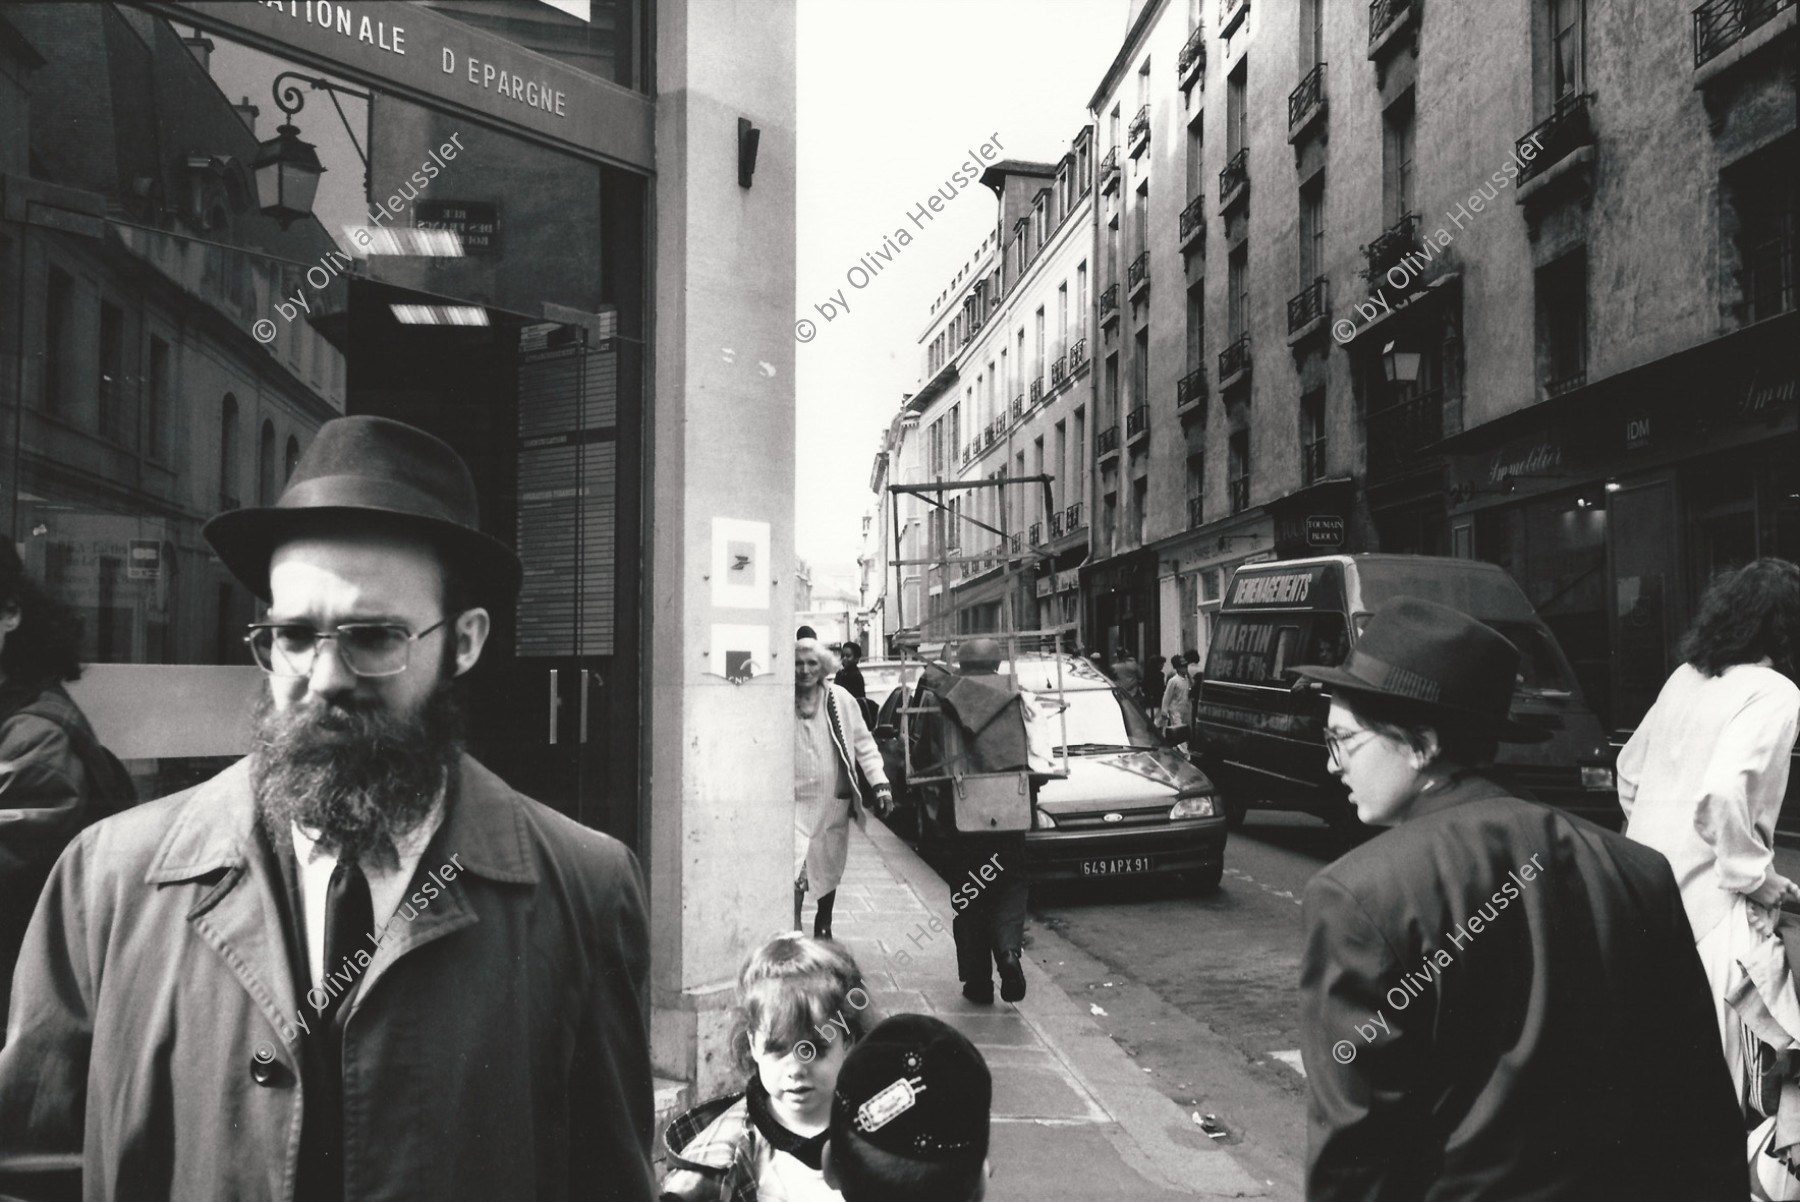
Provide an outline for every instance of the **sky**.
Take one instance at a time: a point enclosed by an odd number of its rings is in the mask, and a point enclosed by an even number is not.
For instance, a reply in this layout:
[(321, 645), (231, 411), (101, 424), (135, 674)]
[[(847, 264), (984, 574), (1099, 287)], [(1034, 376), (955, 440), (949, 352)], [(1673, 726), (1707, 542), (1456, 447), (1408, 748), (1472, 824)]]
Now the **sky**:
[[(935, 218), (918, 228), (905, 215), (949, 179), (973, 149), (998, 136), (1003, 157), (1052, 162), (1061, 157), (1087, 119), (1086, 105), (1124, 40), (1129, 0), (798, 0), (797, 61), (798, 180), (796, 318), (813, 322), (812, 337), (797, 347), (797, 452), (796, 545), (799, 556), (821, 567), (853, 565), (860, 550), (861, 516), (877, 503), (868, 483), (879, 442), (903, 395), (922, 385), (920, 340), (934, 300), (997, 224), (997, 199), (979, 184), (965, 189)], [(845, 274), (902, 227), (913, 237), (859, 290)], [(851, 308), (827, 321), (818, 306), (840, 293)]]

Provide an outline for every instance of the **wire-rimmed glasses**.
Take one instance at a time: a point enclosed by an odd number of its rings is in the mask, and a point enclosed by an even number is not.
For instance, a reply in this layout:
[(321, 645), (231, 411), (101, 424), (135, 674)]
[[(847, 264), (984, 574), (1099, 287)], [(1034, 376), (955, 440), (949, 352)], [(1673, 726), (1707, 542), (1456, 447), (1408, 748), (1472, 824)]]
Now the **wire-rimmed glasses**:
[(444, 626), (449, 621), (447, 617), (416, 633), (397, 623), (344, 623), (324, 632), (304, 623), (257, 623), (249, 625), (245, 639), (259, 668), (276, 677), (306, 677), (312, 673), (320, 642), (335, 638), (340, 659), (348, 670), (362, 679), (396, 676), (408, 669), (411, 644)]

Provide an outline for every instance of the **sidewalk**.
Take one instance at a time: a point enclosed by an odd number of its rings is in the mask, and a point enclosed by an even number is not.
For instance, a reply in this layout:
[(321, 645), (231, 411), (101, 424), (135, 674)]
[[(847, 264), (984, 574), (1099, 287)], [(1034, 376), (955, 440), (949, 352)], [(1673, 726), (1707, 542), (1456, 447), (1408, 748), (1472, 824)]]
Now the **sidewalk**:
[(989, 1200), (1047, 1202), (1171, 1202), (1187, 1198), (1268, 1197), (1272, 1190), (1199, 1130), (1187, 1112), (1143, 1081), (1141, 1069), (1026, 955), (1027, 998), (1018, 1005), (975, 1006), (962, 998), (956, 972), (948, 888), (926, 863), (880, 822), (871, 821), (865, 834), (853, 828), (848, 865), (834, 910), (834, 935), (853, 951), (882, 1013), (932, 1013), (966, 1033), (986, 1057), (995, 1081)]

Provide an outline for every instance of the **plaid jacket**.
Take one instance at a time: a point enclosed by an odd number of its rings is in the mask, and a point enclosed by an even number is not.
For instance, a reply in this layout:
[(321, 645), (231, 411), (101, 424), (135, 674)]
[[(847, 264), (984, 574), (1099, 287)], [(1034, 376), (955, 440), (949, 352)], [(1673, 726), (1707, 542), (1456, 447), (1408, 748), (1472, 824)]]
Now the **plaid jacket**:
[(746, 1096), (740, 1093), (718, 1098), (691, 1109), (674, 1120), (664, 1132), (664, 1156), (670, 1168), (663, 1181), (660, 1196), (662, 1202), (781, 1202), (761, 1197), (759, 1185), (760, 1170), (772, 1153), (748, 1116)]

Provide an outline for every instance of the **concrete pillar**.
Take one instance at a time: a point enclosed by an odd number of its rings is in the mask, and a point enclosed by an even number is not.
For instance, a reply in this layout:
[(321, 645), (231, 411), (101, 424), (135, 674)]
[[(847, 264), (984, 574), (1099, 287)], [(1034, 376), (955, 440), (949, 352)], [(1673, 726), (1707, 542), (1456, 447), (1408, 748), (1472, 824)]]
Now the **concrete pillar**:
[[(795, 8), (793, 0), (662, 0), (657, 5), (654, 370), (649, 531), (648, 653), (645, 682), (649, 776), (647, 869), (652, 893), (653, 1060), (660, 1076), (693, 1083), (697, 1100), (741, 1084), (726, 1048), (730, 993), (742, 958), (765, 939), (791, 927), (793, 878), (791, 679), (793, 616), (795, 188)], [(764, 523), (771, 534), (756, 604), (714, 605), (714, 518)], [(729, 683), (714, 656), (713, 631), (717, 625), (767, 627), (769, 652), (748, 684)], [(739, 118), (761, 130), (752, 187), (739, 185)]]

